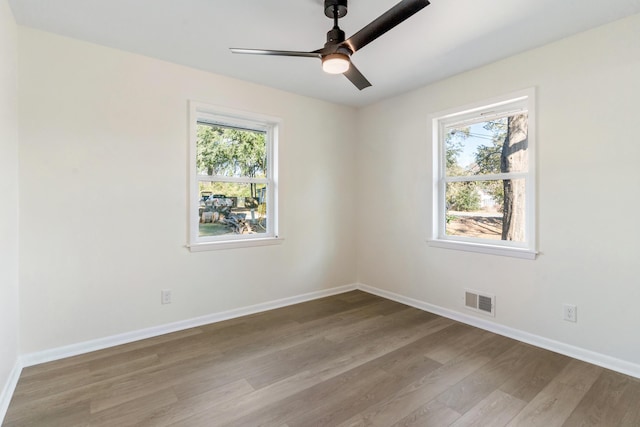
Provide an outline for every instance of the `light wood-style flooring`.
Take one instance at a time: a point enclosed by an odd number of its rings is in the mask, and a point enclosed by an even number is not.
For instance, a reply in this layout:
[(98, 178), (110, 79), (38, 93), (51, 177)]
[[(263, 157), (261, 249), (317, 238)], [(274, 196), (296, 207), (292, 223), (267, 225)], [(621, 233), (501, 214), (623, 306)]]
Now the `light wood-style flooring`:
[(640, 426), (640, 380), (611, 371), (362, 292), (355, 291), (263, 313), (178, 332), (24, 369), (3, 424), (11, 426), (317, 426)]

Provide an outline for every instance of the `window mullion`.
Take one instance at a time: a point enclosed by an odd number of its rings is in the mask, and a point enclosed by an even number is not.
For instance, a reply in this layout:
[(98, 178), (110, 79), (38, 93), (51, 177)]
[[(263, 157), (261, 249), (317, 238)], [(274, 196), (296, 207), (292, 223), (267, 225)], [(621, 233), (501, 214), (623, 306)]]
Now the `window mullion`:
[(270, 180), (267, 178), (238, 177), (219, 176), (215, 175), (214, 176), (206, 175), (198, 175), (197, 177), (198, 181), (205, 182), (218, 182), (241, 183), (249, 183), (264, 184), (268, 184)]
[(510, 172), (512, 173), (493, 174), (481, 175), (459, 176), (448, 176), (444, 178), (445, 182), (464, 182), (487, 181), (503, 180), (518, 179), (522, 179), (527, 177), (529, 173), (521, 172)]

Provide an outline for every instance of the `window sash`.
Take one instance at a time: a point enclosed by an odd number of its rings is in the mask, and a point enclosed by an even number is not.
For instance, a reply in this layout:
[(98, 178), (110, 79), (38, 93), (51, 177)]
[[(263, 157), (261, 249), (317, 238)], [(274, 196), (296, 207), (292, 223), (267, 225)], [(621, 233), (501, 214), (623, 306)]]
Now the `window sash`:
[[(452, 235), (446, 233), (446, 216), (448, 212), (446, 200), (446, 186), (447, 182), (443, 182), (441, 187), (442, 197), (442, 203), (439, 207), (438, 216), (442, 219), (438, 221), (438, 237), (443, 240), (460, 241), (470, 243), (481, 241), (487, 244), (518, 248), (528, 248), (531, 232), (528, 226), (529, 222), (528, 217), (529, 213), (528, 204), (530, 200), (529, 196), (530, 186), (529, 177), (521, 177), (519, 178), (505, 178), (508, 179), (524, 179), (526, 196), (525, 197), (525, 218), (525, 239), (522, 241), (496, 240), (487, 238)], [(450, 181), (453, 182), (466, 182), (464, 181)], [(498, 179), (497, 181), (502, 181), (502, 179)]]
[[(275, 231), (276, 224), (274, 213), (276, 210), (272, 205), (276, 199), (274, 195), (273, 185), (263, 179), (256, 179), (252, 180), (246, 179), (235, 179), (233, 180), (200, 180), (197, 182), (229, 182), (243, 184), (257, 183), (266, 185), (265, 204), (266, 202), (266, 222), (265, 227), (266, 229), (264, 233), (246, 234), (228, 234), (216, 236), (200, 236), (199, 222), (195, 224), (195, 231), (198, 243), (216, 242), (238, 240), (242, 240), (261, 239), (271, 237), (279, 237)], [(191, 208), (198, 213), (200, 206), (200, 199), (194, 199), (194, 206)]]

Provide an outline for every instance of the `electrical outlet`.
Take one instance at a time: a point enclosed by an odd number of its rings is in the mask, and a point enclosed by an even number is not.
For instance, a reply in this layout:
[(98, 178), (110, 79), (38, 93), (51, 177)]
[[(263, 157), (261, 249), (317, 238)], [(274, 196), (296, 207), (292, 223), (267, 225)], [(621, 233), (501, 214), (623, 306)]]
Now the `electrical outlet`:
[(577, 322), (577, 306), (572, 304), (565, 304), (563, 305), (564, 311), (564, 320), (567, 321), (573, 322)]
[(161, 291), (161, 303), (164, 304), (170, 304), (171, 302), (172, 297), (171, 290), (169, 289), (165, 289)]

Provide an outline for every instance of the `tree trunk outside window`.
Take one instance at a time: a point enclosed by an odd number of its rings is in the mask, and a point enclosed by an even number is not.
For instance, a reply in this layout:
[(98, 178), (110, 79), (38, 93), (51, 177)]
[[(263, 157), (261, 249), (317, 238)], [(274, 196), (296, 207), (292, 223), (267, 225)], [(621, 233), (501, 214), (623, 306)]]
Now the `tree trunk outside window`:
[[(508, 117), (508, 124), (507, 135), (503, 144), (501, 155), (501, 172), (505, 173), (512, 172), (522, 172), (527, 171), (528, 165), (527, 149), (528, 143), (528, 119), (526, 113)], [(525, 241), (525, 179), (503, 180), (504, 198), (504, 205), (502, 233), (502, 240), (519, 241)]]

